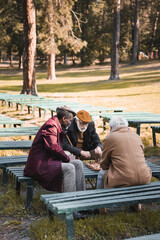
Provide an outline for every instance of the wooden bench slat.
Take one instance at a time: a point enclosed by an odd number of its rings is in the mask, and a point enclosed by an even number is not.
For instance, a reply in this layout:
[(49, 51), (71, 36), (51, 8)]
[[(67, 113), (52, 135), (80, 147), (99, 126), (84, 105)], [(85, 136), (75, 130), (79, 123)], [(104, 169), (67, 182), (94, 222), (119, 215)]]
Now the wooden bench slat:
[(152, 234), (143, 236), (137, 237), (126, 239), (123, 240), (160, 240), (160, 233), (157, 234)]
[(49, 209), (53, 209), (51, 210), (55, 212), (53, 213), (59, 214), (66, 213), (66, 211), (73, 212), (77, 211), (81, 211), (93, 209), (97, 209), (106, 207), (106, 208), (110, 207), (114, 207), (127, 206), (133, 205), (139, 203), (148, 203), (159, 202), (160, 196), (160, 194), (156, 194), (156, 195), (145, 196), (139, 197), (135, 197), (119, 199), (112, 199), (111, 201), (107, 200), (107, 198), (101, 200), (100, 202), (94, 201), (87, 202), (82, 204), (78, 203), (74, 207), (73, 205), (67, 206), (62, 205), (60, 206), (54, 207), (54, 205), (48, 205)]
[(32, 141), (30, 140), (26, 141), (0, 141), (0, 150), (16, 149), (29, 149), (31, 147), (32, 143)]
[[(106, 198), (109, 200), (119, 198), (117, 199), (124, 198), (128, 198), (136, 196), (143, 196), (153, 194), (160, 190), (160, 186), (156, 186), (154, 189), (151, 189), (151, 185), (150, 187), (138, 190), (130, 190), (119, 192), (120, 191), (107, 193), (106, 192), (102, 190), (101, 192), (97, 193), (97, 191), (93, 194), (87, 193), (84, 195), (80, 197), (80, 196), (64, 198), (62, 197), (61, 199), (55, 200), (54, 201), (54, 196), (52, 200), (48, 201), (47, 205), (48, 204), (54, 204), (55, 207), (56, 205), (57, 204), (65, 204), (65, 206), (74, 204), (73, 205), (75, 206), (75, 201), (79, 201), (79, 203), (88, 202), (91, 200), (93, 201), (95, 199), (99, 201), (100, 201), (105, 198)], [(153, 184), (152, 187), (153, 188)]]

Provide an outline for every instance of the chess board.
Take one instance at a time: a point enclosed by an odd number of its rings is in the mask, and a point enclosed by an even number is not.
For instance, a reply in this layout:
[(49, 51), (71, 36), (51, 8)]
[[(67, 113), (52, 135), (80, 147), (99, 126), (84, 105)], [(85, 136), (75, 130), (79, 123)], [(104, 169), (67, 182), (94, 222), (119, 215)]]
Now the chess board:
[(100, 164), (97, 162), (90, 160), (92, 161), (89, 161), (85, 163), (86, 165), (86, 166), (95, 171), (100, 171), (101, 169)]

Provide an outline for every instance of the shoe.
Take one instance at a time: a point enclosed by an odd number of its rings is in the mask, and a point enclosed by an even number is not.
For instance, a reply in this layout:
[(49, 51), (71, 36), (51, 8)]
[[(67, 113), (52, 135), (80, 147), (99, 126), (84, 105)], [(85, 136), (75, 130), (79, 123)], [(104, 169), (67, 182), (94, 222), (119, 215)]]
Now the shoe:
[(88, 215), (84, 213), (80, 212), (74, 212), (73, 215), (74, 219), (77, 220), (84, 219), (88, 217)]
[(80, 213), (85, 214), (92, 214), (92, 215), (100, 213), (99, 212), (99, 210), (97, 209), (92, 209), (94, 210), (91, 209), (89, 210), (83, 211), (81, 212), (80, 210)]
[(142, 211), (141, 210), (141, 204), (138, 204), (133, 206), (135, 211), (138, 212)]
[(99, 213), (103, 215), (107, 213), (107, 208), (100, 208), (99, 211)]
[(131, 206), (130, 209), (135, 211), (136, 212), (140, 212), (142, 207), (141, 204), (138, 204)]

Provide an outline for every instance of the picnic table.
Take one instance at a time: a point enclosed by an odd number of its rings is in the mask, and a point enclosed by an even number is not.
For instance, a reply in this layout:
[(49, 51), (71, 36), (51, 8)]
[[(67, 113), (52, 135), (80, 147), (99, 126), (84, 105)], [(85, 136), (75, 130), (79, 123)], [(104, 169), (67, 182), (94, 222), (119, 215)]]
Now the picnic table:
[(160, 122), (160, 114), (156, 114), (151, 112), (124, 112), (120, 113), (103, 113), (99, 116), (103, 119), (103, 127), (105, 131), (105, 128), (106, 130), (105, 123), (110, 121), (110, 120), (113, 116), (117, 116), (121, 115), (122, 116), (126, 119), (127, 119), (130, 127), (133, 127), (137, 129), (137, 134), (141, 135), (140, 134), (140, 130), (141, 124), (154, 124), (152, 123), (159, 124)]

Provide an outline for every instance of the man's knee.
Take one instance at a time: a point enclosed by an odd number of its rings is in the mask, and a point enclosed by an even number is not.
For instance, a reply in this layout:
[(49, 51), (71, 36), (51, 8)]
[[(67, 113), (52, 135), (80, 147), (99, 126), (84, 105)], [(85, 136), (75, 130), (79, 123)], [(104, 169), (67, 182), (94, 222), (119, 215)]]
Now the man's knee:
[(106, 170), (100, 170), (98, 174), (98, 179), (103, 179), (104, 177), (104, 173), (105, 175)]
[(71, 173), (75, 173), (75, 166), (72, 164), (68, 163), (66, 166), (66, 167), (65, 171)]
[(74, 166), (79, 168), (83, 168), (83, 162), (81, 160), (75, 159), (77, 160), (73, 160), (72, 162)]

